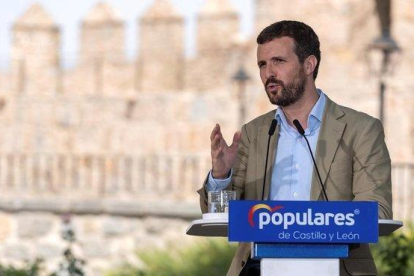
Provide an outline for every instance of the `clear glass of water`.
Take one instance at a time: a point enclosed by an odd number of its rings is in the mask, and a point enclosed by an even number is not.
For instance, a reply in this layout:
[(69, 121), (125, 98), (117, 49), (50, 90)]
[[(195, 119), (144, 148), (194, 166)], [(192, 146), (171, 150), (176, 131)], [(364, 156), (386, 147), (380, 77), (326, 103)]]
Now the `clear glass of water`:
[(224, 190), (220, 191), (212, 191), (208, 192), (208, 212), (211, 213), (228, 213), (229, 205), (229, 201), (232, 200), (236, 200), (236, 191), (233, 191)]

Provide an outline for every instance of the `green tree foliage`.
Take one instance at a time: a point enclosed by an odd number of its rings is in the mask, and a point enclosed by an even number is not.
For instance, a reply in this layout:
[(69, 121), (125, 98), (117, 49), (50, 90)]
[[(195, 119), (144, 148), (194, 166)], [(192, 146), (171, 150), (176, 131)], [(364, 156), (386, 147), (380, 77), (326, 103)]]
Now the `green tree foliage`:
[(185, 248), (165, 250), (156, 250), (148, 252), (138, 253), (139, 258), (144, 262), (144, 268), (138, 268), (127, 265), (119, 269), (109, 272), (107, 276), (198, 276), (225, 275), (229, 267), (236, 248), (235, 244), (229, 245), (226, 239), (207, 239), (206, 241), (191, 247)]
[(407, 227), (408, 231), (403, 232), (399, 231), (389, 236), (380, 238), (379, 243), (371, 246), (378, 271), (380, 276), (414, 276), (414, 229), (412, 225), (411, 227)]

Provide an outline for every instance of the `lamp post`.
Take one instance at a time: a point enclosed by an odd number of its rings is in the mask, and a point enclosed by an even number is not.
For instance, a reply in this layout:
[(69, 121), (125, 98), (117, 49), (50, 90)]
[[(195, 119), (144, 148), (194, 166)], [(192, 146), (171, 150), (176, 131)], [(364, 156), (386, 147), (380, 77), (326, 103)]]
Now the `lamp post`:
[(245, 71), (242, 66), (240, 66), (237, 72), (233, 77), (233, 81), (234, 80), (237, 82), (238, 86), (238, 91), (239, 111), (239, 126), (243, 125), (245, 121), (246, 117), (246, 108), (245, 97), (246, 83), (250, 78)]
[(391, 33), (391, 0), (376, 0), (376, 8), (379, 19), (381, 30), (381, 35), (375, 39), (369, 44), (367, 49), (369, 54), (376, 52), (380, 52), (382, 56), (379, 68), (374, 68), (378, 75), (379, 79), (379, 116), (380, 120), (384, 123), (385, 117), (385, 97), (386, 87), (385, 76), (389, 74), (391, 65), (392, 57), (396, 55), (393, 55), (401, 50), (400, 49), (396, 41), (392, 38)]

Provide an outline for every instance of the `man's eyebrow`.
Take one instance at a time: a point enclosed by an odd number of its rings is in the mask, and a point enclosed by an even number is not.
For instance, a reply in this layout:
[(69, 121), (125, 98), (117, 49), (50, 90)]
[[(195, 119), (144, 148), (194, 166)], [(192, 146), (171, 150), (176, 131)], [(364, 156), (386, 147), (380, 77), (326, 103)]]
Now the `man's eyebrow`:
[(275, 56), (270, 59), (272, 60), (284, 60), (288, 59), (284, 56)]

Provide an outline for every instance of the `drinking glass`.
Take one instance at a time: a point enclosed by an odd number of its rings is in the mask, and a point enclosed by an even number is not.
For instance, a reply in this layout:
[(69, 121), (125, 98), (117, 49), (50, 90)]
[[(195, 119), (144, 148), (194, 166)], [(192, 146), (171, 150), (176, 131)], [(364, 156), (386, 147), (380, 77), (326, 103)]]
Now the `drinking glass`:
[(221, 191), (212, 191), (208, 192), (208, 212), (211, 213), (228, 213), (229, 205), (229, 201), (231, 200), (235, 200), (236, 198), (236, 191), (233, 191), (223, 190)]

